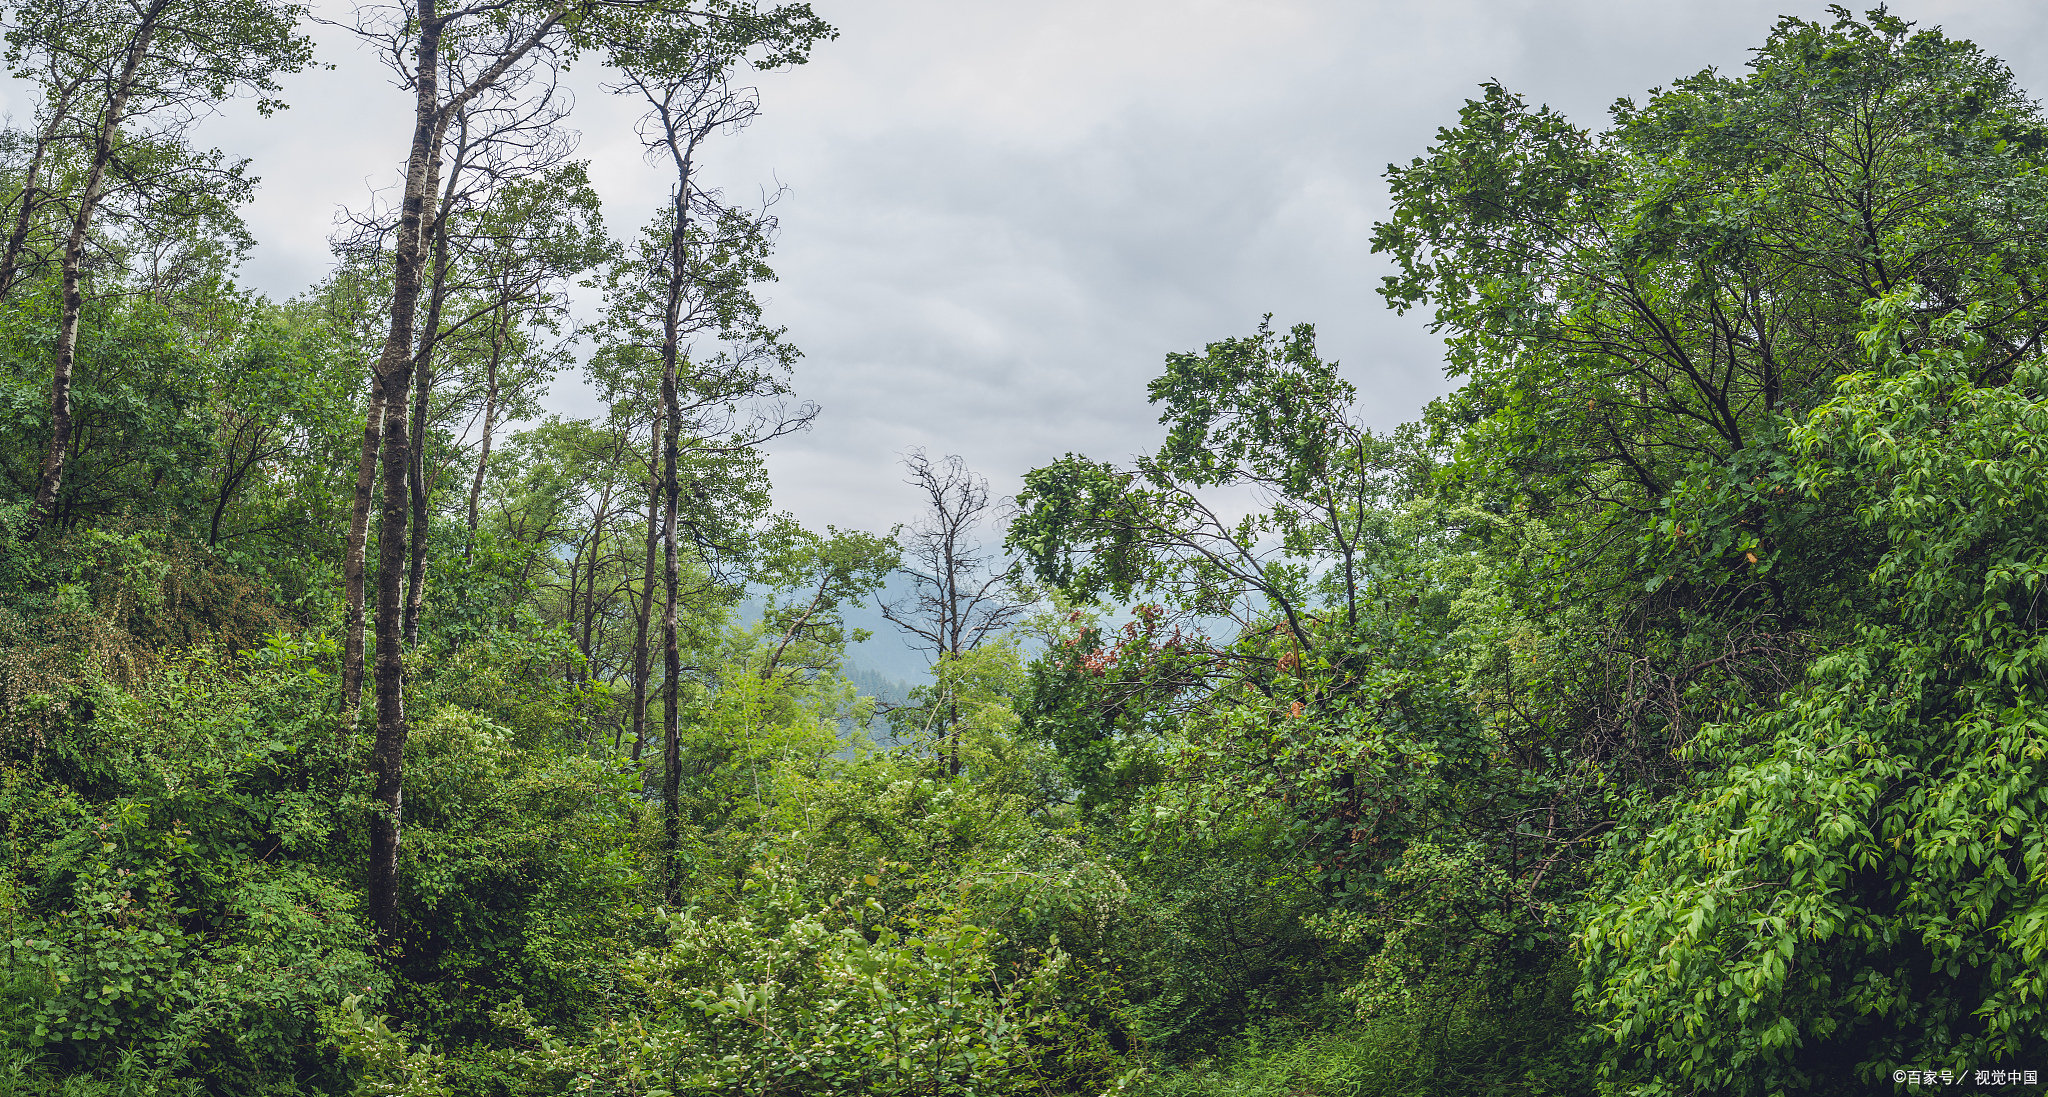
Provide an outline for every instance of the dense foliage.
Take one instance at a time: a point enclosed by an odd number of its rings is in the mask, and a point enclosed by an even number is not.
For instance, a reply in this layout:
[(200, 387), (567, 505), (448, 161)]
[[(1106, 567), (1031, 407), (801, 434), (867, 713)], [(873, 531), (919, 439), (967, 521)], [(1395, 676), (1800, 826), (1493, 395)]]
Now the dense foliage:
[[(2048, 1068), (2048, 409), (2047, 120), (1990, 55), (1882, 12), (1779, 22), (1742, 76), (1705, 72), (1618, 106), (1597, 132), (1492, 85), (1391, 181), (1389, 305), (1427, 312), (1464, 387), (1397, 432), (1374, 433), (1307, 323), (1171, 354), (1150, 389), (1166, 440), (1126, 466), (1071, 454), (1027, 473), (1010, 522), (959, 458), (907, 458), (928, 512), (821, 532), (775, 512), (762, 448), (810, 422), (796, 351), (755, 292), (773, 273), (774, 218), (703, 187), (693, 173), (762, 103), (740, 78), (798, 62), (833, 32), (801, 5), (626, 3), (363, 17), (423, 104), (404, 209), (355, 216), (329, 279), (280, 305), (235, 288), (240, 166), (182, 143), (191, 111), (306, 62), (291, 7), (188, 12), (165, 0), (180, 35), (218, 14), (223, 69), (152, 67), (147, 28), (112, 10), (9, 7), (11, 62), (46, 98), (0, 145), (10, 235), (0, 283), (0, 1096), (214, 1093), (496, 1097), (717, 1094), (1841, 1094), (2011, 1084)], [(552, 59), (582, 53), (652, 110), (641, 133), (675, 190), (636, 237), (616, 243), (561, 125)], [(931, 664), (914, 685), (848, 665), (853, 617), (895, 577), (883, 614)], [(608, 406), (592, 420), (541, 415), (546, 381), (579, 360)], [(578, 328), (567, 288), (579, 280), (606, 294), (602, 322)]]

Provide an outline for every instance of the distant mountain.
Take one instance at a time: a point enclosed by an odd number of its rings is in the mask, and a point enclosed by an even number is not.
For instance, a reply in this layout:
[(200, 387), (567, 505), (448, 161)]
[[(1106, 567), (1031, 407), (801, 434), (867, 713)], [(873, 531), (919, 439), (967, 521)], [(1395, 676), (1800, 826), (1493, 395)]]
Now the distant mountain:
[(928, 652), (911, 644), (912, 638), (882, 616), (877, 602), (904, 599), (910, 592), (910, 581), (900, 574), (893, 574), (883, 590), (871, 596), (858, 606), (848, 606), (845, 617), (851, 627), (866, 629), (873, 634), (868, 641), (848, 648), (848, 663), (872, 669), (883, 675), (914, 685), (929, 682), (931, 657)]
[(885, 704), (903, 704), (908, 702), (911, 684), (849, 661), (843, 671), (844, 676), (853, 683), (860, 695), (873, 698)]
[[(855, 667), (871, 672), (877, 677), (876, 689), (882, 688), (883, 683), (894, 682), (906, 696), (909, 688), (929, 681), (930, 655), (910, 645), (907, 635), (882, 616), (876, 599), (891, 600), (903, 598), (909, 593), (909, 581), (900, 575), (892, 575), (884, 590), (858, 604), (845, 607), (845, 620), (850, 627), (870, 631), (871, 637), (862, 643), (849, 645), (846, 653), (847, 677), (854, 680), (864, 694), (884, 699), (880, 693), (872, 693), (854, 674)], [(734, 620), (745, 627), (760, 621), (765, 602), (759, 594), (751, 594), (734, 607)]]

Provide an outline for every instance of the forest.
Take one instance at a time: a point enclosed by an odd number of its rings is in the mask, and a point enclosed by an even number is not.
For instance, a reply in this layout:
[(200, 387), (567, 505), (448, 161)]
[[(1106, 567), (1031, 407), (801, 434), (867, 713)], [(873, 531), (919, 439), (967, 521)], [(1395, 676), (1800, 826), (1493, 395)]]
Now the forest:
[[(1375, 431), (1311, 325), (1246, 321), (1234, 337), (1163, 355), (1148, 393), (1164, 441), (1135, 459), (1048, 454), (1007, 500), (961, 458), (913, 450), (900, 470), (926, 506), (858, 529), (810, 528), (778, 509), (765, 455), (815, 417), (797, 347), (769, 304), (778, 220), (704, 181), (731, 136), (774, 105), (776, 80), (840, 33), (804, 4), (762, 0), (431, 0), (355, 8), (341, 26), (377, 52), (415, 108), (391, 189), (334, 235), (330, 274), (284, 301), (241, 287), (249, 164), (196, 141), (194, 127), (232, 98), (282, 111), (280, 79), (314, 64), (311, 9), (287, 0), (7, 0), (6, 64), (39, 98), (0, 140), (0, 1097), (938, 1095), (1850, 1094), (2042, 1089), (2048, 1058), (2048, 180), (2048, 117), (1986, 49), (1880, 10), (1761, 27), (1747, 68), (1676, 77), (1585, 121), (1489, 83), (1386, 180), (1382, 304), (1441, 337), (1454, 390), (1399, 430)], [(572, 61), (632, 103), (670, 200), (616, 232), (567, 136)], [(911, 689), (847, 662), (855, 609), (874, 605), (931, 668)], [(585, 377), (604, 414), (550, 414), (540, 398), (561, 375)]]

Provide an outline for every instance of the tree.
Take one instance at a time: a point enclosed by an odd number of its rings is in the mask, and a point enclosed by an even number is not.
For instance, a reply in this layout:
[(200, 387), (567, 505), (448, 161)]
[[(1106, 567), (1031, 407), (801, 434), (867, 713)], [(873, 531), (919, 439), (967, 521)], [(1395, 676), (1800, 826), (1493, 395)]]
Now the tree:
[(230, 96), (246, 90), (259, 93), (258, 108), (265, 115), (277, 108), (275, 76), (302, 68), (310, 59), (310, 41), (297, 30), (301, 7), (262, 0), (198, 3), (156, 0), (138, 6), (55, 0), (18, 9), (8, 33), (8, 62), (18, 75), (43, 80), (53, 125), (79, 94), (91, 96), (90, 146), (60, 260), (61, 306), (50, 386), (51, 438), (23, 534), (32, 538), (55, 506), (72, 440), (71, 386), (83, 306), (83, 260), (111, 171), (129, 171), (127, 150), (178, 142), (191, 123)]
[(1703, 71), (1639, 101), (1618, 101), (1611, 129), (1593, 134), (1492, 84), (1422, 157), (1388, 171), (1395, 207), (1374, 240), (1400, 266), (1381, 291), (1394, 309), (1427, 308), (1465, 387), (1429, 413), (1438, 436), (1457, 445), (1447, 485), (1478, 512), (1502, 562), (1501, 593), (1556, 659), (1515, 686), (1525, 697), (1574, 698), (1567, 734), (1591, 765), (1659, 790), (1683, 778), (1672, 751), (1700, 726), (1770, 702), (1847, 623), (1874, 609), (1864, 579), (1883, 549), (1838, 497), (1811, 498), (1792, 489), (1789, 430), (1858, 365), (1863, 302), (1912, 284), (1927, 317), (1968, 312), (1988, 346), (1985, 380), (1996, 380), (2037, 352), (2048, 324), (2037, 273), (2048, 260), (2033, 162), (2048, 142), (2040, 116), (2002, 65), (1971, 44), (1920, 31), (1881, 10), (1860, 19), (1837, 7), (1830, 23), (1782, 19), (1742, 76)]
[[(561, 355), (545, 353), (536, 345), (543, 336), (560, 334), (567, 306), (563, 292), (567, 278), (599, 265), (618, 251), (600, 232), (595, 197), (580, 166), (566, 165), (504, 188), (479, 215), (480, 229), (475, 235), (473, 306), (451, 331), (470, 327), (471, 392), (464, 404), (473, 408), (480, 389), (482, 422), (468, 504), (467, 527), (476, 530), (478, 499), (487, 470), (496, 423), (525, 414), (542, 382), (551, 375)], [(476, 362), (481, 362), (481, 381), (474, 376)]]
[[(381, 939), (390, 944), (398, 934), (397, 879), (403, 800), (403, 758), (407, 727), (404, 705), (403, 600), (413, 449), (405, 398), (412, 386), (418, 314), (427, 260), (433, 242), (427, 230), (427, 202), (438, 191), (448, 125), (477, 97), (495, 88), (536, 51), (558, 48), (569, 33), (565, 23), (578, 6), (570, 1), (508, 8), (497, 4), (471, 4), (444, 11), (435, 0), (424, 0), (416, 9), (391, 13), (383, 26), (370, 21), (358, 25), (365, 34), (383, 39), (414, 94), (415, 114), (399, 207), (386, 335), (374, 368), (382, 398), (380, 463), (383, 483), (379, 539), (375, 672), (377, 717), (372, 755), (373, 795), (381, 805), (370, 824), (369, 913)], [(440, 86), (445, 67), (454, 78), (445, 97)]]
[(1373, 243), (1400, 266), (1380, 292), (1394, 309), (1431, 308), (1433, 330), (1447, 333), (1450, 369), (1471, 382), (1442, 414), (1468, 421), (1466, 467), (1541, 505), (1617, 506), (1633, 519), (1646, 514), (1693, 462), (1724, 463), (1774, 440), (1786, 420), (1828, 399), (1832, 378), (1857, 368), (1861, 302), (1918, 283), (1930, 315), (1987, 303), (1977, 322), (1997, 351), (1984, 364), (1993, 378), (2035, 349), (2048, 324), (2033, 272), (2048, 254), (2033, 211), (2038, 180), (2021, 166), (2048, 141), (2037, 113), (2004, 67), (1969, 43), (1949, 40), (1879, 11), (1863, 21), (1836, 7), (1834, 25), (1782, 19), (1743, 78), (1704, 70), (1639, 103), (1618, 101), (1612, 128), (1596, 136), (1492, 83), (1425, 156), (1388, 170), (1395, 208)]
[[(1694, 1087), (1737, 1094), (1882, 1083), (1901, 1061), (1958, 1069), (2019, 1056), (2041, 1045), (2047, 984), (2037, 959), (2048, 945), (2040, 915), (2048, 817), (2038, 599), (2048, 535), (2048, 466), (2033, 435), (2043, 424), (2043, 361), (2030, 356), (2007, 370), (1974, 309), (1922, 321), (1921, 294), (1909, 288), (1871, 305), (1870, 369), (1854, 374), (1794, 429), (1795, 482), (1809, 497), (1845, 491), (1886, 548), (1871, 578), (1893, 610), (1859, 620), (1852, 638), (1819, 658), (1776, 708), (1703, 730), (1687, 751), (1703, 771), (1696, 786), (1642, 817), (1641, 842), (1612, 860), (1580, 939), (1586, 963), (1585, 999), (1608, 1042), (1607, 1072), (1618, 1082), (1659, 1075)], [(1994, 365), (2003, 384), (1983, 383)]]
[[(787, 5), (742, 22), (674, 27), (661, 36), (634, 34), (613, 39), (607, 49), (625, 78), (616, 90), (638, 94), (649, 106), (644, 144), (675, 171), (670, 203), (648, 232), (636, 265), (622, 267), (612, 282), (612, 312), (622, 322), (613, 376), (622, 384), (633, 364), (660, 363), (656, 430), (660, 435), (659, 508), (663, 574), (664, 709), (663, 714), (666, 877), (676, 887), (680, 816), (679, 682), (681, 670), (677, 614), (680, 591), (679, 531), (685, 384), (692, 390), (692, 413), (725, 413), (724, 439), (692, 434), (692, 448), (711, 458), (749, 458), (764, 441), (808, 426), (817, 409), (807, 405), (790, 415), (773, 399), (788, 391), (781, 380), (796, 352), (762, 324), (750, 286), (769, 275), (764, 261), (773, 220), (727, 207), (696, 178), (698, 146), (717, 130), (742, 128), (756, 116), (759, 101), (752, 91), (731, 84), (732, 72), (758, 51), (760, 68), (803, 62), (813, 42), (834, 33), (804, 5)], [(709, 371), (685, 373), (690, 337), (712, 332), (731, 349), (711, 359)], [(731, 554), (739, 545), (707, 526), (693, 530), (699, 549)], [(635, 676), (635, 743), (643, 733), (645, 673)], [(764, 410), (741, 415), (742, 403), (766, 404)], [(709, 222), (709, 227), (693, 224), (694, 214)]]
[[(1359, 622), (1388, 539), (1385, 506), (1416, 493), (1428, 468), (1413, 437), (1377, 438), (1359, 424), (1352, 407), (1356, 391), (1316, 352), (1313, 326), (1302, 324), (1281, 336), (1266, 323), (1253, 336), (1211, 343), (1202, 353), (1169, 354), (1165, 372), (1147, 387), (1169, 431), (1165, 445), (1125, 470), (1075, 454), (1027, 474), (1007, 541), (1040, 580), (1081, 600), (1159, 597), (1184, 617), (1230, 618), (1241, 630), (1275, 627), (1306, 650), (1337, 641)], [(1220, 488), (1254, 488), (1270, 505), (1233, 523), (1208, 493)]]
[[(959, 659), (1003, 631), (1029, 607), (1013, 598), (1012, 573), (992, 566), (995, 556), (983, 550), (978, 534), (994, 515), (987, 480), (971, 472), (956, 454), (934, 464), (923, 450), (913, 450), (903, 461), (912, 485), (925, 497), (926, 511), (911, 527), (908, 551), (909, 565), (899, 569), (913, 584), (909, 597), (880, 605), (884, 618), (931, 650), (934, 668), (948, 659)], [(926, 723), (940, 725), (948, 769), (959, 772), (959, 708), (949, 700), (935, 697), (926, 700), (938, 706)]]
[[(1434, 455), (1413, 431), (1377, 437), (1356, 422), (1355, 391), (1316, 350), (1313, 327), (1303, 323), (1282, 336), (1264, 323), (1254, 335), (1211, 343), (1200, 353), (1173, 353), (1149, 390), (1169, 431), (1163, 446), (1124, 469), (1075, 455), (1027, 473), (1007, 542), (1039, 580), (1077, 601), (1149, 602), (1116, 634), (1088, 625), (1067, 628), (1033, 668), (1025, 722), (1059, 748), (1088, 806), (1133, 790), (1152, 750), (1146, 741), (1214, 725), (1216, 761), (1215, 773), (1237, 770), (1227, 786), (1285, 788), (1302, 841), (1332, 888), (1348, 888), (1426, 827), (1416, 819), (1438, 810), (1411, 783), (1436, 781), (1436, 771), (1378, 770), (1391, 757), (1471, 758), (1480, 751), (1471, 716), (1436, 664), (1443, 656), (1420, 634), (1441, 624), (1453, 592), (1452, 537), (1439, 517), (1402, 512), (1427, 495)], [(1221, 490), (1255, 489), (1266, 506), (1232, 522), (1215, 502)], [(1494, 797), (1494, 817), (1467, 821), (1490, 831), (1508, 830), (1524, 805), (1515, 795)]]
[(997, 556), (983, 550), (977, 533), (994, 518), (987, 480), (969, 471), (959, 456), (948, 456), (936, 464), (921, 450), (913, 450), (902, 462), (911, 475), (908, 482), (925, 497), (926, 511), (911, 527), (909, 555), (912, 563), (901, 570), (913, 581), (911, 598), (882, 606), (883, 616), (932, 650), (934, 661), (966, 653), (1011, 624), (1027, 607), (1008, 598), (1009, 571), (991, 566)]
[(334, 427), (345, 420), (350, 361), (309, 308), (265, 306), (249, 301), (250, 320), (217, 369), (212, 413), (219, 424), (211, 469), (216, 483), (205, 531), (205, 544), (219, 546), (261, 534), (281, 534), (296, 525), (310, 541), (313, 530), (330, 528), (310, 511), (329, 496), (317, 488), (298, 495), (296, 514), (280, 513), (268, 489), (294, 475), (320, 485), (332, 469)]
[[(222, 363), (196, 349), (175, 317), (148, 299), (97, 299), (84, 304), (82, 330), (75, 360), (76, 382), (71, 391), (73, 440), (67, 451), (66, 472), (53, 517), (68, 524), (83, 524), (125, 511), (153, 511), (176, 525), (192, 524), (203, 538), (210, 493), (206, 474), (215, 457), (216, 424), (209, 412)], [(50, 341), (54, 304), (45, 297), (37, 309), (16, 311), (4, 334), (16, 352), (8, 357), (19, 414), (7, 417), (6, 477), (21, 499), (32, 499), (45, 466), (48, 420), (36, 414), (47, 377), (38, 375)]]
[(1599, 877), (1579, 940), (1583, 1000), (1604, 1029), (1609, 1084), (1675, 1091), (1758, 1092), (1874, 1084), (1894, 1061), (1961, 1066), (2039, 1044), (2032, 977), (2012, 963), (2040, 946), (2013, 913), (2038, 901), (2012, 866), (2027, 863), (2035, 777), (2027, 768), (2033, 670), (2016, 643), (2034, 502), (2001, 486), (2038, 480), (2024, 433), (2043, 335), (2042, 115), (1995, 58), (1878, 10), (1860, 18), (1836, 7), (1828, 24), (1782, 19), (1742, 76), (1705, 72), (1615, 110), (1615, 127), (1594, 135), (1491, 86), (1423, 158), (1391, 170), (1396, 211), (1375, 238), (1402, 266), (1383, 291), (1394, 307), (1429, 307), (1467, 386), (1431, 414), (1458, 452), (1444, 484), (1487, 568), (1461, 601), (1474, 638), (1468, 692), (1550, 751), (1569, 840), (1553, 848), (1558, 868)]
[[(793, 670), (810, 678), (836, 668), (839, 654), (847, 643), (859, 643), (868, 637), (865, 630), (846, 628), (842, 608), (877, 590), (901, 561), (894, 538), (832, 528), (823, 536), (807, 531), (786, 516), (765, 533), (754, 577), (772, 591), (762, 616), (767, 640), (757, 673), (765, 680)], [(829, 665), (805, 660), (798, 653), (807, 648), (832, 653)]]
[[(54, 181), (72, 139), (75, 116), (87, 98), (93, 75), (92, 69), (66, 64), (65, 57), (53, 52), (34, 58), (33, 67), (40, 70), (34, 79), (43, 94), (37, 110), (39, 124), (28, 144), (28, 154), (19, 169), (20, 184), (9, 205), (13, 220), (0, 261), (0, 298), (6, 297), (33, 271), (47, 264), (53, 252), (62, 247), (52, 235), (45, 214), (64, 197), (55, 187), (43, 185), (46, 178)], [(30, 58), (9, 52), (10, 69), (17, 78), (25, 77)], [(18, 152), (18, 140), (9, 140), (10, 153)]]

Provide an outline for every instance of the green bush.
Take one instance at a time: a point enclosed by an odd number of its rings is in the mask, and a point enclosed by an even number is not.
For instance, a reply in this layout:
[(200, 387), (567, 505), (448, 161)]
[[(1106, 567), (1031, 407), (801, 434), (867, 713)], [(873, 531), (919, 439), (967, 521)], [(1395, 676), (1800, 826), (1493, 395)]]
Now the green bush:
[[(387, 982), (370, 961), (346, 874), (337, 875), (333, 806), (359, 780), (311, 699), (322, 680), (280, 645), (259, 658), (222, 660), (198, 654), (172, 663), (135, 691), (97, 690), (89, 718), (73, 721), (53, 748), (0, 770), (0, 816), (6, 819), (7, 958), (16, 994), (1, 1023), (0, 1045), (49, 1069), (128, 1087), (140, 1062), (162, 1084), (193, 1078), (248, 1093), (290, 1093), (345, 1085), (345, 1066), (318, 1034), (317, 1012), (350, 993), (378, 993)], [(71, 757), (89, 743), (95, 778), (80, 786)]]

